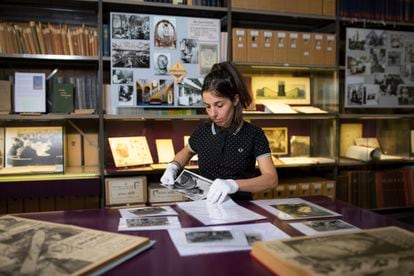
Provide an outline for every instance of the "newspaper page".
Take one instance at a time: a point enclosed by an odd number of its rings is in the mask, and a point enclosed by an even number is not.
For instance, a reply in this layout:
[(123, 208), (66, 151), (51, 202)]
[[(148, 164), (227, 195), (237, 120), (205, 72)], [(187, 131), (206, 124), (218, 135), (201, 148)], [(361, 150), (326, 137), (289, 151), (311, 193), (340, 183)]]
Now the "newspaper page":
[(128, 255), (132, 257), (134, 251), (139, 251), (150, 242), (147, 238), (100, 231), (74, 226), (35, 220), (6, 215), (0, 218), (0, 275), (72, 275), (87, 274), (101, 270), (106, 266), (110, 266), (112, 262), (118, 261)]

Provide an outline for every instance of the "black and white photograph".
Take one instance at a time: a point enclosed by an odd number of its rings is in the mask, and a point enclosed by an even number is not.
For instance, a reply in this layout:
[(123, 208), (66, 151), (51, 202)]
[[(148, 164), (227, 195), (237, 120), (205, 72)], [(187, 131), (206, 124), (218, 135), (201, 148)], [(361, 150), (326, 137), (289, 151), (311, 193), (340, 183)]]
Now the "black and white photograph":
[(364, 94), (363, 83), (351, 83), (353, 84), (348, 84), (347, 89), (347, 101), (348, 105), (362, 105), (364, 102)]
[(150, 68), (150, 50), (148, 41), (112, 41), (112, 67), (131, 68)]
[(198, 106), (200, 107), (204, 107), (204, 104), (202, 99), (201, 92), (203, 81), (203, 79), (192, 79), (184, 78), (182, 82), (178, 85), (178, 105), (181, 106), (190, 106), (194, 107)]
[(168, 225), (169, 223), (168, 218), (166, 217), (142, 217), (140, 218), (136, 218), (126, 219), (127, 227), (131, 228), (136, 227), (158, 226), (163, 225)]
[(366, 40), (367, 45), (371, 47), (382, 47), (386, 46), (387, 36), (387, 35), (386, 31), (382, 30), (370, 30), (366, 36), (365, 40)]
[(130, 39), (149, 40), (150, 36), (150, 20), (149, 16), (145, 16), (134, 14), (129, 14), (117, 13), (112, 15), (112, 39)]
[(386, 74), (388, 75), (384, 75), (384, 79), (379, 83), (375, 84), (379, 84), (380, 90), (381, 95), (386, 96), (397, 96), (397, 89), (400, 84), (403, 84), (403, 81), (400, 75), (392, 74)]
[(365, 36), (360, 34), (362, 33), (357, 29), (355, 30), (350, 30), (348, 36), (348, 48), (349, 50), (353, 50), (364, 51), (365, 49)]
[(207, 194), (212, 183), (212, 181), (199, 175), (187, 170), (183, 170), (179, 176), (175, 180), (173, 185), (162, 185), (176, 192), (180, 193), (189, 198), (193, 200), (198, 200), (206, 198)]
[(136, 82), (137, 96), (137, 105), (170, 105), (174, 104), (174, 81), (171, 79), (164, 79), (154, 80), (140, 79)]
[(289, 223), (291, 224), (289, 225), (296, 229), (302, 233), (306, 235), (313, 235), (331, 232), (335, 232), (354, 231), (360, 229), (340, 219), (329, 219), (327, 220), (323, 220), (309, 221)]
[(414, 40), (409, 40), (405, 41), (404, 53), (405, 57), (405, 63), (413, 64), (414, 62)]
[(212, 66), (219, 61), (219, 52), (218, 50), (219, 48), (218, 44), (206, 44), (200, 43), (200, 60), (199, 67), (200, 73), (201, 75), (205, 75), (210, 71)]
[(287, 154), (288, 152), (288, 128), (284, 127), (273, 127), (271, 128), (262, 128), (269, 142), (269, 146), (272, 154), (275, 155), (280, 155)]
[(154, 45), (156, 48), (177, 49), (177, 36), (176, 23), (176, 19), (171, 17), (166, 18), (155, 16), (154, 21), (155, 26), (154, 27)]
[(369, 52), (370, 54), (369, 63), (370, 61), (370, 70), (371, 74), (374, 73), (383, 73), (385, 72), (386, 62), (386, 49), (384, 48), (370, 48)]
[(402, 47), (404, 43), (404, 36), (401, 34), (395, 33), (391, 33), (390, 36), (390, 47), (393, 49), (398, 49), (402, 48)]
[(121, 85), (119, 86), (118, 97), (118, 105), (123, 106), (129, 106), (134, 105), (134, 95), (133, 86), (131, 85)]
[(401, 52), (399, 51), (389, 51), (388, 54), (388, 59), (387, 66), (400, 66), (401, 64)]
[(59, 126), (57, 127), (44, 127), (40, 128), (36, 127), (8, 127), (5, 131), (6, 167), (32, 166), (35, 165), (55, 165), (56, 169), (61, 168), (60, 171), (63, 171), (63, 128)]
[(279, 204), (269, 205), (272, 207), (283, 213), (285, 213), (294, 218), (299, 218), (318, 217), (322, 217), (330, 215), (330, 213), (326, 211), (309, 204), (305, 203), (296, 203), (292, 204), (288, 203), (283, 203)]
[(118, 209), (122, 218), (135, 218), (151, 216), (174, 216), (178, 215), (176, 211), (170, 206), (147, 206), (149, 207), (143, 206), (145, 207), (125, 208)]
[(397, 90), (398, 104), (401, 105), (414, 105), (414, 86), (412, 85), (400, 85)]
[(125, 69), (127, 70), (121, 69), (114, 69), (116, 70), (112, 70), (112, 84), (133, 84), (133, 71), (131, 70)]
[(176, 228), (180, 228), (181, 226), (180, 222), (177, 216), (146, 216), (134, 217), (129, 216), (119, 218), (118, 231), (125, 231), (156, 230), (171, 229)]
[(155, 75), (167, 75), (168, 73), (168, 71), (171, 66), (171, 57), (170, 53), (154, 53), (154, 71)]
[(356, 57), (348, 56), (347, 59), (347, 67), (348, 71), (351, 75), (364, 74), (367, 72), (368, 68), (368, 66), (367, 57), (364, 56), (360, 57)]
[(191, 244), (192, 243), (209, 243), (219, 241), (225, 241), (234, 239), (232, 233), (229, 231), (195, 231), (193, 232), (189, 232), (185, 233), (186, 239), (187, 242)]
[(183, 63), (196, 64), (198, 63), (198, 40), (194, 39), (185, 38), (180, 41), (180, 56), (181, 60)]
[(378, 105), (379, 97), (379, 86), (374, 84), (365, 84), (363, 87), (364, 103), (367, 105)]

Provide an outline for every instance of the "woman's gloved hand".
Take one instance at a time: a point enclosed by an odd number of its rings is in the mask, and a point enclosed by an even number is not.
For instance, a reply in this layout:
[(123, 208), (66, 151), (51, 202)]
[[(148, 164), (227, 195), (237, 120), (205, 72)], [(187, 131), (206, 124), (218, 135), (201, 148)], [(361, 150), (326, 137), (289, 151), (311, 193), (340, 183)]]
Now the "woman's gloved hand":
[(209, 191), (207, 195), (207, 199), (210, 203), (214, 203), (221, 204), (225, 199), (228, 194), (232, 194), (237, 192), (239, 190), (239, 186), (234, 180), (230, 179), (225, 180), (221, 179), (216, 179), (210, 187)]

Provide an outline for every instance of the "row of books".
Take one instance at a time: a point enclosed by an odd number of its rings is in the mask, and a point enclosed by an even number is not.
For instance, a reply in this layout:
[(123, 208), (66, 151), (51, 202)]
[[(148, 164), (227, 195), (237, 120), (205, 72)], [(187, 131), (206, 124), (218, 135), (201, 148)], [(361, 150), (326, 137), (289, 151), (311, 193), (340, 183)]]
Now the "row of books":
[(340, 16), (354, 18), (358, 18), (372, 20), (390, 21), (405, 22), (414, 22), (414, 4), (412, 1), (402, 0), (367, 0), (363, 1), (353, 0), (347, 0), (345, 1), (340, 1), (339, 10)]
[(0, 22), (0, 53), (9, 54), (41, 54), (64, 55), (91, 56), (97, 56), (98, 42), (98, 35), (96, 27), (86, 27), (85, 25), (77, 26), (65, 24), (54, 24), (31, 21), (29, 22)]
[(281, 0), (260, 0), (256, 1), (244, 0), (232, 0), (232, 7), (236, 8), (253, 9), (269, 11), (284, 12), (294, 13), (309, 14), (331, 16), (336, 16), (336, 0), (293, 0), (289, 1)]
[(286, 180), (281, 180), (275, 189), (259, 193), (254, 194), (254, 199), (263, 199), (282, 198), (303, 197), (317, 195), (323, 195), (332, 198), (336, 198), (336, 182), (333, 180), (329, 180), (324, 178), (314, 177), (305, 177), (301, 178), (294, 178)]
[(408, 168), (379, 171), (362, 170), (348, 171), (337, 177), (337, 198), (342, 200), (364, 208), (376, 208), (399, 207), (414, 205), (414, 191), (413, 170)]
[[(11, 80), (4, 80), (0, 81), (0, 95), (2, 99), (0, 106), (0, 113), (4, 114), (17, 113), (85, 113), (89, 114), (94, 113), (97, 109), (97, 78), (96, 74), (79, 73), (67, 75), (60, 74), (46, 80), (46, 73), (27, 73), (17, 72), (11, 78)], [(29, 87), (32, 90), (28, 91)]]
[(234, 28), (232, 41), (233, 57), (233, 61), (240, 62), (269, 62), (294, 64), (331, 65), (336, 64), (336, 38), (335, 34), (319, 33), (312, 33), (292, 32), (276, 30), (266, 30), (254, 29)]

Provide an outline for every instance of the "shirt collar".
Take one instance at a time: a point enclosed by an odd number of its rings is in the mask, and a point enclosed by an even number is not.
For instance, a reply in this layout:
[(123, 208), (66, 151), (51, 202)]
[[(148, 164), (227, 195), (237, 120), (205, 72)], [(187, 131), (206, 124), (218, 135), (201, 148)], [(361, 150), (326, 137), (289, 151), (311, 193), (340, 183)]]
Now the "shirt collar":
[[(242, 127), (244, 122), (242, 121), (238, 127), (230, 127), (230, 133), (231, 131), (233, 135), (237, 135)], [(218, 126), (213, 122), (211, 122), (211, 130), (213, 135), (215, 135), (221, 131), (220, 127)]]

